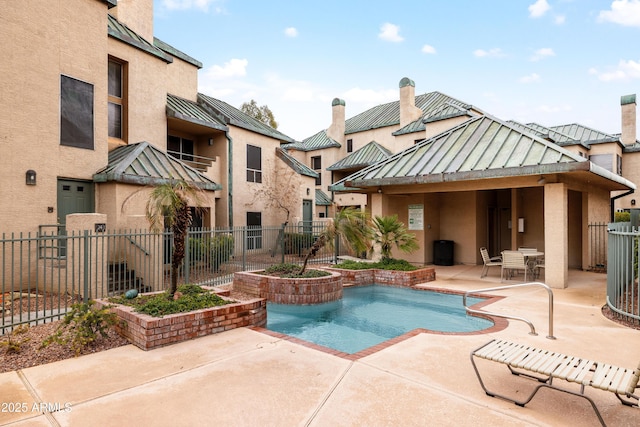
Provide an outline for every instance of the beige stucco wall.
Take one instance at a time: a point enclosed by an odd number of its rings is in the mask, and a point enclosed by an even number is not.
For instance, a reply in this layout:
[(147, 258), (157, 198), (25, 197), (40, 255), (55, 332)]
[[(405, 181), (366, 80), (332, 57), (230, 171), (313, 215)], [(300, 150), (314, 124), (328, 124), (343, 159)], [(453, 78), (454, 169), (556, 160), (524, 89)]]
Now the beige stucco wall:
[[(624, 153), (622, 160), (622, 172), (623, 176), (636, 184), (636, 185), (640, 186), (640, 152), (632, 152), (630, 153)], [(615, 205), (616, 209), (621, 209), (640, 208), (640, 187), (635, 193), (616, 200)], [(635, 204), (632, 206), (632, 200), (635, 200)]]
[[(0, 63), (2, 101), (0, 105), (0, 199), (6, 201), (0, 210), (0, 232), (16, 231), (29, 232), (37, 231), (37, 224), (56, 224), (56, 189), (58, 177), (89, 179), (98, 168), (104, 165), (107, 153), (107, 100), (106, 96), (107, 50), (106, 32), (107, 24), (106, 5), (100, 1), (70, 0), (43, 2), (0, 2), (0, 44), (5, 47), (4, 58)], [(60, 74), (92, 84), (94, 95), (94, 150), (60, 146)], [(25, 186), (25, 172), (30, 169), (37, 172), (37, 186)], [(54, 212), (47, 213), (47, 207), (54, 207)]]
[(181, 59), (174, 57), (173, 62), (166, 67), (166, 74), (164, 78), (164, 84), (166, 93), (178, 96), (196, 102), (197, 100), (198, 68), (195, 66)]
[(116, 7), (111, 9), (110, 12), (114, 16), (121, 22), (125, 24), (131, 29), (149, 41), (153, 43), (153, 0), (118, 0)]

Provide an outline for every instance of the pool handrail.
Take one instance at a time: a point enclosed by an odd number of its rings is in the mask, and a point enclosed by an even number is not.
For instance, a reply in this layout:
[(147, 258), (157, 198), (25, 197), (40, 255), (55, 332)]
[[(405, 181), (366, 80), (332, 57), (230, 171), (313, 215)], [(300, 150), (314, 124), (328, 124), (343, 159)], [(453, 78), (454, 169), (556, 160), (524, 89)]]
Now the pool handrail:
[(515, 316), (509, 316), (497, 313), (473, 309), (467, 306), (466, 299), (471, 294), (476, 294), (484, 292), (490, 292), (520, 287), (537, 286), (541, 286), (547, 290), (549, 298), (549, 331), (546, 338), (554, 340), (556, 339), (553, 335), (553, 292), (549, 286), (541, 282), (529, 282), (527, 283), (508, 285), (497, 287), (466, 291), (463, 297), (463, 304), (466, 311), (472, 314), (486, 315), (509, 319), (521, 321), (529, 325), (530, 329), (530, 335), (537, 335), (534, 325), (528, 320), (524, 318)]

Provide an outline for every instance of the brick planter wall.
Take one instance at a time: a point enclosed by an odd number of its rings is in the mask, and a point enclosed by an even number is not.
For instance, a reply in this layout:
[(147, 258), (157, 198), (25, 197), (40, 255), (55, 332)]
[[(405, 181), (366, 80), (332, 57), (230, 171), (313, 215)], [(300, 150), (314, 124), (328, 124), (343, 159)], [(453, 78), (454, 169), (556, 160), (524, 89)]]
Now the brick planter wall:
[(404, 271), (376, 269), (354, 270), (331, 268), (325, 268), (325, 270), (342, 273), (344, 283), (356, 285), (380, 284), (396, 286), (405, 286), (410, 287), (435, 280), (435, 270), (432, 266), (412, 271)]
[[(128, 339), (131, 343), (144, 350), (148, 350), (207, 335), (247, 326), (265, 326), (267, 316), (265, 299), (254, 299), (244, 302), (236, 303), (189, 312), (172, 314), (159, 318), (140, 313), (134, 312), (132, 307), (116, 305), (110, 308), (118, 316), (119, 320), (116, 329), (118, 333)], [(96, 300), (98, 308), (112, 304), (105, 300)]]
[(273, 303), (302, 305), (315, 304), (339, 300), (343, 295), (342, 276), (337, 272), (331, 272), (331, 276), (327, 276), (315, 278), (282, 278), (257, 274), (256, 271), (234, 273), (233, 286), (234, 290), (265, 299)]

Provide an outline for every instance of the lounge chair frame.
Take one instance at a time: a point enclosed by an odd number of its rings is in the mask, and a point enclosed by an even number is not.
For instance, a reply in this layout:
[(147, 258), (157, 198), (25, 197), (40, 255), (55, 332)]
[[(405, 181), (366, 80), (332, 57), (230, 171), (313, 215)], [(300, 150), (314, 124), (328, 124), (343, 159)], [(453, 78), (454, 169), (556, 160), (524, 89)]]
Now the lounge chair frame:
[[(581, 358), (569, 356), (520, 344), (499, 340), (492, 340), (475, 350), (471, 352), (470, 359), (481, 386), (487, 395), (504, 399), (522, 407), (529, 403), (540, 389), (548, 388), (584, 398), (591, 404), (602, 426), (606, 425), (594, 401), (584, 393), (586, 386), (607, 391), (613, 392), (621, 403), (627, 406), (639, 406), (639, 396), (632, 393), (639, 387), (640, 363), (635, 370), (622, 368)], [(491, 391), (485, 386), (474, 359), (479, 358), (505, 364), (512, 374), (541, 382), (525, 400), (519, 400)], [(560, 387), (553, 383), (554, 379), (580, 384), (580, 391), (577, 392)]]

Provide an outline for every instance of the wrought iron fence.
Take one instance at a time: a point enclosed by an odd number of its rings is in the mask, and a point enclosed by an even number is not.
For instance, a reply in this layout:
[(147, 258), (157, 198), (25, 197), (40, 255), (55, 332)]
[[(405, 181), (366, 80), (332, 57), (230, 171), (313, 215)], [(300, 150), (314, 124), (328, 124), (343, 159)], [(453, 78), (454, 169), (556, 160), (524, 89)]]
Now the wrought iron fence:
[(588, 268), (590, 271), (601, 272), (607, 272), (607, 223), (590, 223), (588, 226), (588, 230), (590, 261)]
[(640, 266), (638, 260), (638, 251), (640, 236), (640, 230), (627, 223), (609, 223), (607, 286), (607, 304), (612, 311), (623, 320), (640, 324), (640, 292), (638, 281), (640, 274)]
[[(43, 231), (33, 234), (2, 235), (0, 241), (0, 334), (20, 324), (41, 323), (60, 318), (74, 303), (123, 293), (132, 288), (144, 292), (166, 290), (171, 279), (172, 232), (154, 233), (145, 230), (122, 232), (108, 231), (101, 233), (86, 231), (63, 234)], [(234, 272), (263, 269), (271, 265), (285, 262), (300, 264), (325, 226), (321, 221), (287, 226), (218, 228), (214, 229), (191, 229), (186, 240), (185, 257), (178, 271), (178, 282), (212, 285), (220, 285), (232, 282)], [(310, 259), (309, 263), (332, 263), (343, 252), (337, 244), (337, 252), (325, 247)]]

